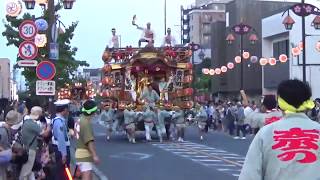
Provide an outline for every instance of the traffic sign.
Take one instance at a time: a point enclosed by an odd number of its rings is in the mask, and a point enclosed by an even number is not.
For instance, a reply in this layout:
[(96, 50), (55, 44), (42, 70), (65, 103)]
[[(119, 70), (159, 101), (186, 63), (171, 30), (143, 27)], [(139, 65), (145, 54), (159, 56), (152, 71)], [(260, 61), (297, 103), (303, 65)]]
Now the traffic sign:
[(36, 95), (41, 96), (54, 96), (55, 94), (55, 81), (47, 81), (40, 80), (36, 81)]
[(24, 39), (25, 40), (30, 40), (34, 39), (34, 38), (36, 35), (38, 31), (37, 28), (36, 24), (31, 20), (26, 20), (24, 21), (23, 21), (19, 27), (19, 33), (20, 37)]
[(59, 58), (59, 45), (56, 43), (50, 43), (50, 46), (49, 59), (54, 60), (58, 60)]
[(38, 49), (34, 42), (30, 41), (25, 41), (21, 43), (19, 47), (19, 56), (23, 59), (31, 60), (37, 57), (38, 53)]
[(38, 64), (39, 63), (35, 60), (22, 60), (18, 61), (18, 66), (23, 67), (36, 67)]
[(55, 65), (52, 62), (48, 61), (43, 61), (39, 63), (36, 69), (36, 73), (38, 78), (42, 80), (50, 80), (54, 78), (56, 71)]

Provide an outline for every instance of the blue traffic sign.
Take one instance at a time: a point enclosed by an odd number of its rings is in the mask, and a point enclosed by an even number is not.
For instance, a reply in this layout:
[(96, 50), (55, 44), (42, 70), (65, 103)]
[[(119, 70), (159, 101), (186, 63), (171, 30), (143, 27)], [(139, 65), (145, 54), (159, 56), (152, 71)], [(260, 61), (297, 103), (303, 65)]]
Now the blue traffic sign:
[(56, 73), (56, 69), (54, 64), (52, 62), (48, 61), (43, 61), (39, 63), (36, 69), (36, 73), (38, 78), (42, 80), (52, 80), (54, 77)]

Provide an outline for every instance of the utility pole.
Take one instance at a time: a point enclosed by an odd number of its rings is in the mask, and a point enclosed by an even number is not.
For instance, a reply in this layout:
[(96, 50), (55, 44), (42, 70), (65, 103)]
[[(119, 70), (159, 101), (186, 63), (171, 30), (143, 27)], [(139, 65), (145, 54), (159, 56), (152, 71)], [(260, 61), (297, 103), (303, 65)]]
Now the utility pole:
[[(303, 78), (303, 82), (306, 83), (306, 40), (305, 25), (305, 16), (302, 16), (302, 42), (303, 46), (302, 51), (302, 64)], [(304, 0), (301, 0), (302, 5), (303, 4), (305, 3)]]

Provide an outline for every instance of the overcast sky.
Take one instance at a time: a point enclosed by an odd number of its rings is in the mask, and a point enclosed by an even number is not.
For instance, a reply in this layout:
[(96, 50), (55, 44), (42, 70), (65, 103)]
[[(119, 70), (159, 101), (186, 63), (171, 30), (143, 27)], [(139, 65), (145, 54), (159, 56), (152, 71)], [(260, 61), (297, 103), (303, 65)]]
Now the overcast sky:
[[(138, 30), (130, 23), (134, 14), (137, 14), (137, 24), (145, 26), (146, 22), (151, 22), (152, 27), (155, 31), (156, 39), (156, 44), (160, 43), (164, 34), (164, 0), (76, 0), (73, 10), (63, 10), (59, 13), (61, 16), (61, 20), (65, 25), (69, 25), (74, 21), (79, 21), (79, 24), (76, 30), (72, 45), (78, 47), (78, 51), (76, 58), (80, 60), (86, 60), (93, 68), (97, 68), (103, 65), (101, 58), (102, 53), (111, 36), (111, 28), (115, 27), (122, 38), (122, 46), (131, 45), (136, 46), (142, 32)], [(194, 0), (167, 0), (167, 27), (171, 27), (173, 33), (179, 41), (180, 27), (180, 5), (188, 5), (194, 2)], [(15, 61), (15, 59), (18, 49), (14, 47), (6, 47), (6, 39), (0, 35), (0, 57), (6, 57), (12, 60), (12, 65)], [(5, 18), (5, 8), (4, 8), (6, 0), (0, 0), (2, 7), (0, 10), (1, 20)], [(26, 11), (37, 15), (41, 14), (39, 8), (35, 10)], [(5, 31), (1, 21), (0, 32)]]

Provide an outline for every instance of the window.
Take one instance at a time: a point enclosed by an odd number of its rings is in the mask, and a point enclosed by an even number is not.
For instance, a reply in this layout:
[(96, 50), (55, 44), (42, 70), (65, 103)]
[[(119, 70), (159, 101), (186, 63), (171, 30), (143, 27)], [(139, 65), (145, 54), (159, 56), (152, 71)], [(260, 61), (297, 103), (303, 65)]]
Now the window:
[(204, 35), (203, 38), (203, 43), (202, 43), (204, 47), (210, 47), (210, 43), (211, 39), (210, 35)]
[(226, 12), (225, 16), (226, 14), (225, 18), (226, 16), (226, 27), (229, 27), (229, 12)]
[(289, 56), (289, 40), (285, 40), (281, 41), (273, 43), (273, 56), (277, 58), (280, 56), (278, 55), (285, 54), (288, 56)]

